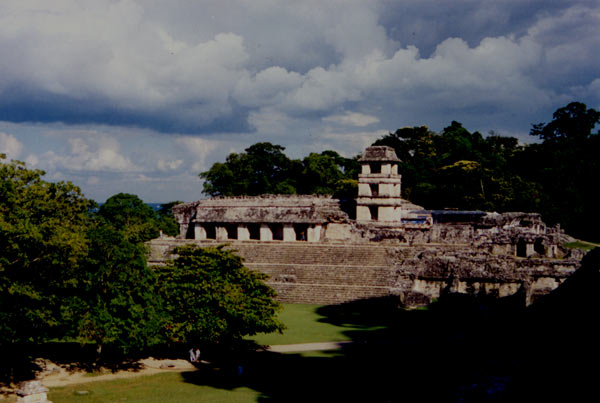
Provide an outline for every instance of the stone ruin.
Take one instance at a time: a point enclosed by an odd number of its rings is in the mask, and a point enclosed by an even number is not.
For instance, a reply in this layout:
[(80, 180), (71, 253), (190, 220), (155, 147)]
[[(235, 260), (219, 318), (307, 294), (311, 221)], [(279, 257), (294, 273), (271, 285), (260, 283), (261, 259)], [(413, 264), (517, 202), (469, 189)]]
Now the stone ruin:
[(401, 176), (398, 172), (398, 160), (393, 149), (385, 146), (368, 147), (360, 159), (361, 166), (354, 218), (341, 208), (342, 202), (327, 196), (277, 195), (213, 198), (174, 206), (173, 211), (180, 227), (180, 235), (176, 238), (159, 238), (151, 242), (150, 264), (163, 264), (175, 246), (190, 243), (206, 246), (226, 243), (244, 258), (247, 266), (271, 275), (267, 283), (277, 290), (280, 301), (303, 303), (340, 303), (363, 298), (394, 296), (406, 306), (424, 305), (446, 293), (484, 294), (504, 297), (521, 293), (527, 303), (553, 290), (578, 268), (583, 253), (561, 246), (572, 239), (557, 227), (548, 228), (537, 213), (492, 213), (479, 211), (429, 210), (401, 198)]
[(47, 395), (48, 389), (40, 381), (34, 380), (30, 381), (25, 381), (20, 383), (19, 387), (16, 392), (17, 396), (17, 403), (53, 403), (47, 399)]

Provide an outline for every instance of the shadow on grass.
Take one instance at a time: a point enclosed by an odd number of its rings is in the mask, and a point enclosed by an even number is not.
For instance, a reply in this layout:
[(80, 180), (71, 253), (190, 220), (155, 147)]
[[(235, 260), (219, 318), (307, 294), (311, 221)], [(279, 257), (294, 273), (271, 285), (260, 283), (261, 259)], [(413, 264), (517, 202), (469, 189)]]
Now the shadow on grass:
[[(552, 293), (526, 309), (523, 295), (497, 299), (484, 296), (445, 295), (426, 309), (408, 311), (399, 309), (395, 301), (387, 298), (367, 300), (319, 308), (318, 312), (330, 323), (352, 327), (346, 334), (355, 342), (337, 351), (317, 356), (263, 352), (240, 354), (216, 367), (202, 367), (199, 372), (183, 374), (187, 382), (227, 389), (244, 386), (261, 392), (260, 401), (315, 401), (334, 400), (381, 402), (406, 401), (490, 402), (511, 401), (581, 401), (597, 395), (595, 384), (598, 375), (598, 334), (595, 330), (599, 309), (598, 291), (600, 284), (600, 250), (594, 250), (584, 259), (582, 268)], [(376, 330), (360, 330), (375, 326), (382, 326)], [(238, 374), (239, 365), (244, 369)]]
[(131, 356), (124, 359), (123, 355), (108, 349), (99, 357), (94, 344), (82, 345), (78, 343), (60, 341), (62, 342), (51, 342), (40, 344), (25, 344), (11, 345), (0, 351), (0, 384), (33, 379), (36, 372), (43, 371), (47, 360), (65, 369), (69, 372), (84, 371), (91, 373), (100, 370), (114, 372), (121, 370), (139, 370), (142, 366), (137, 362), (139, 357)]
[[(229, 367), (216, 370), (207, 368), (197, 373), (184, 374), (187, 382), (231, 389), (242, 385), (261, 392), (261, 401), (311, 401), (338, 400), (379, 402), (394, 401), (466, 401), (487, 401), (481, 395), (494, 395), (488, 390), (515, 370), (517, 357), (504, 341), (509, 338), (506, 330), (507, 306), (514, 307), (515, 301), (508, 299), (503, 301), (466, 298), (462, 296), (446, 296), (427, 310), (404, 311), (399, 309), (391, 299), (374, 299), (321, 308), (318, 312), (326, 317), (322, 319), (338, 325), (348, 325), (352, 327), (346, 334), (355, 342), (324, 357), (307, 357), (300, 354), (252, 353), (240, 360), (243, 370), (241, 377), (236, 374), (236, 362), (232, 361)], [(378, 330), (356, 330), (356, 326), (369, 328), (381, 326)]]

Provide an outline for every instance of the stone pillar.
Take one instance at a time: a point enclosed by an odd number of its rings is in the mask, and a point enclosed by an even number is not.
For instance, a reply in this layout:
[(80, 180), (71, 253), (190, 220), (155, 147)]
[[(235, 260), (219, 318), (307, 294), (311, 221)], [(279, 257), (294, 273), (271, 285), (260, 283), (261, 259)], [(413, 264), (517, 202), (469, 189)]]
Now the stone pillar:
[(179, 226), (179, 237), (185, 239), (187, 234), (188, 224), (186, 223), (180, 223)]
[(237, 239), (241, 241), (245, 241), (250, 239), (250, 233), (248, 228), (246, 224), (239, 224), (237, 228)]
[(401, 221), (401, 209), (394, 206), (380, 206), (379, 208), (378, 221), (391, 221), (395, 222), (397, 221)]
[(390, 163), (383, 163), (381, 166), (381, 173), (384, 174), (388, 174), (388, 175), (392, 173), (392, 168)]
[(532, 243), (528, 243), (526, 247), (526, 255), (527, 257), (532, 256), (535, 252), (534, 248), (534, 244)]
[(296, 241), (296, 234), (294, 228), (292, 224), (284, 224), (283, 227), (283, 241), (286, 242), (292, 242)]
[(194, 239), (199, 240), (203, 240), (207, 239), (207, 234), (205, 228), (199, 223), (195, 223), (194, 232)]
[(313, 225), (315, 226), (310, 226), (307, 231), (307, 241), (310, 242), (319, 242), (321, 238), (321, 232), (322, 226), (320, 225)]
[(359, 183), (358, 188), (358, 195), (361, 196), (367, 196), (365, 197), (371, 196), (371, 192), (370, 187), (368, 183)]
[(362, 220), (366, 221), (371, 219), (371, 215), (368, 206), (357, 206), (357, 215), (356, 219), (358, 220)]
[(394, 196), (394, 184), (392, 183), (383, 183), (379, 184), (379, 196)]
[(260, 229), (260, 240), (263, 241), (272, 241), (273, 239), (273, 234), (271, 230), (268, 225), (264, 224), (261, 224)]
[(215, 232), (216, 230), (216, 239), (219, 240), (226, 240), (228, 239), (228, 235), (227, 231), (225, 227), (216, 227)]

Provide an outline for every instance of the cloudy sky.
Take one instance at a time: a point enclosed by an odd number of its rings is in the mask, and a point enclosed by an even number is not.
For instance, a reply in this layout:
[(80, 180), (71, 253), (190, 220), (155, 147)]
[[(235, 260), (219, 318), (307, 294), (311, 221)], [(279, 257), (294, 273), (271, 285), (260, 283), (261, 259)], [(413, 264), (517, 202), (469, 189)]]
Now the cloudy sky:
[(101, 201), (118, 192), (135, 193), (149, 203), (201, 198), (201, 182), (196, 175), (227, 156), (261, 140), (283, 145), (290, 157), (298, 158), (330, 148), (351, 157), (380, 136), (404, 126), (426, 125), (438, 132), (455, 119), (469, 129), (515, 136), (526, 142), (531, 123), (548, 122), (556, 109), (576, 100), (600, 108), (600, 0), (399, 0), (395, 1), (311, 0), (201, 0), (0, 0), (0, 151), (47, 172), (47, 180), (69, 180), (80, 186), (88, 197)]

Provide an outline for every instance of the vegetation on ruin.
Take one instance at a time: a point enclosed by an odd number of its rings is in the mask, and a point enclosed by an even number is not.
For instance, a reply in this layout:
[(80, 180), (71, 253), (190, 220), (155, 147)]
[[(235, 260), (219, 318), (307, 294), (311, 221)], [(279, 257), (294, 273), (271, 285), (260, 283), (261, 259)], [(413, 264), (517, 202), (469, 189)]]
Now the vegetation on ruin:
[[(520, 144), (516, 138), (502, 136), (492, 131), (487, 137), (478, 132), (470, 132), (461, 123), (454, 121), (439, 133), (429, 130), (426, 126), (401, 128), (384, 136), (373, 144), (393, 147), (400, 159), (399, 172), (402, 176), (402, 197), (428, 209), (455, 208), (465, 210), (539, 212), (547, 225), (561, 224), (567, 233), (583, 239), (599, 241), (600, 212), (595, 202), (595, 184), (600, 174), (600, 136), (593, 130), (600, 121), (600, 112), (576, 101), (556, 110), (550, 122), (533, 124), (530, 133), (539, 142), (530, 144)], [(257, 143), (239, 154), (230, 154), (225, 163), (216, 163), (207, 171), (200, 174), (206, 194), (228, 196), (285, 193), (312, 194), (331, 194), (337, 197), (346, 198), (355, 196), (359, 164), (357, 158), (344, 158), (332, 150), (318, 154), (313, 153), (301, 160), (292, 160), (285, 156), (283, 147), (267, 143)]]

